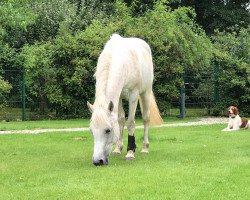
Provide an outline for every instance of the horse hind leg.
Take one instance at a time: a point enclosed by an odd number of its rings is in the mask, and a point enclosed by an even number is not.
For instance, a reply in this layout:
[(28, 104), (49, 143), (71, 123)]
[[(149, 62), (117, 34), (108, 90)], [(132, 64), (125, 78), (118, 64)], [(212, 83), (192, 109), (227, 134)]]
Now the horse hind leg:
[(121, 154), (121, 152), (123, 148), (123, 136), (125, 121), (125, 113), (122, 105), (122, 101), (121, 98), (119, 102), (118, 113), (118, 121), (120, 130), (120, 134), (117, 142), (116, 145), (115, 149), (113, 150), (113, 154)]
[(150, 119), (150, 112), (149, 108), (150, 104), (150, 97), (151, 91), (150, 91), (143, 93), (141, 96), (140, 102), (142, 114), (142, 116), (144, 127), (143, 145), (141, 152), (142, 153), (148, 153), (149, 146), (148, 131)]
[(131, 93), (129, 97), (129, 112), (127, 125), (128, 131), (128, 139), (127, 154), (125, 157), (126, 160), (131, 160), (135, 159), (134, 153), (136, 148), (134, 133), (135, 129), (135, 116), (136, 108), (138, 103), (138, 99), (139, 95), (137, 91), (132, 93)]

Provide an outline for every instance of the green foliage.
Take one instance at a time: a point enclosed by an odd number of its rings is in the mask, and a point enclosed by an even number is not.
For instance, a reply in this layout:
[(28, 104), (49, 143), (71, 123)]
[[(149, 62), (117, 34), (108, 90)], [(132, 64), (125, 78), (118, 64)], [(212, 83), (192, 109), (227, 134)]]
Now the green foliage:
[(190, 6), (194, 8), (197, 15), (197, 23), (203, 27), (207, 34), (212, 35), (217, 28), (221, 31), (230, 31), (230, 27), (238, 26), (240, 30), (240, 28), (247, 28), (250, 23), (249, 0), (226, 0), (228, 1), (222, 0), (208, 0), (204, 1), (186, 0), (173, 0), (172, 7), (185, 6)]
[(112, 16), (115, 12), (114, 3), (115, 5), (116, 0), (70, 0), (76, 7), (76, 14), (72, 21), (71, 25), (70, 27), (72, 31), (79, 31), (83, 30), (87, 28), (87, 26), (91, 24), (93, 20), (97, 19), (105, 21), (107, 19)]
[[(180, 87), (186, 77), (191, 77), (190, 81), (199, 83), (194, 92), (199, 97), (199, 101), (211, 101), (212, 97), (204, 98), (204, 93), (211, 93), (213, 84), (212, 80), (204, 80), (200, 77), (211, 75), (211, 62), (216, 58), (220, 63), (223, 73), (219, 81), (222, 93), (220, 97), (225, 97), (222, 101), (233, 102), (242, 107), (249, 103), (249, 80), (246, 75), (249, 71), (249, 29), (243, 29), (235, 34), (231, 29), (231, 34), (220, 32), (213, 36), (213, 45), (202, 29), (195, 22), (200, 13), (193, 9), (185, 7), (181, 7), (173, 9), (175, 1), (160, 0), (156, 1), (140, 0), (117, 1), (99, 0), (22, 0), (18, 1), (12, 0), (5, 0), (0, 3), (0, 69), (19, 68), (24, 66), (26, 74), (27, 105), (34, 111), (38, 111), (43, 114), (49, 114), (53, 117), (75, 117), (88, 115), (86, 104), (87, 100), (93, 101), (95, 81), (93, 77), (98, 56), (109, 37), (115, 32), (127, 37), (139, 37), (148, 42), (152, 49), (155, 73), (154, 91), (160, 106), (163, 115), (167, 114), (168, 108), (172, 101), (179, 102)], [(230, 74), (226, 74), (231, 70), (236, 73), (236, 77), (228, 81)], [(236, 88), (237, 92), (233, 92)]]
[[(183, 80), (183, 75), (184, 71), (191, 71), (196, 74), (202, 69), (208, 69), (211, 56), (211, 45), (208, 39), (203, 32), (193, 21), (195, 15), (192, 10), (185, 8), (178, 9), (173, 12), (161, 3), (156, 4), (153, 10), (149, 10), (145, 15), (138, 17), (132, 17), (131, 12), (128, 7), (119, 1), (114, 5), (115, 11), (108, 19), (96, 19), (82, 31), (71, 34), (70, 27), (64, 23), (57, 34), (50, 25), (47, 20), (51, 14), (57, 25), (51, 22), (51, 26), (56, 27), (60, 24), (59, 16), (60, 10), (55, 13), (51, 13), (48, 9), (48, 4), (45, 10), (44, 5), (35, 7), (39, 10), (36, 24), (40, 24), (36, 30), (40, 33), (36, 39), (46, 41), (51, 39), (46, 34), (56, 38), (51, 42), (36, 43), (33, 45), (26, 45), (23, 49), (20, 57), (26, 70), (26, 80), (28, 99), (29, 104), (35, 104), (39, 103), (40, 112), (55, 111), (57, 116), (62, 116), (66, 115), (73, 116), (86, 115), (86, 101), (94, 98), (94, 81), (93, 76), (95, 69), (97, 59), (105, 43), (113, 32), (117, 32), (126, 36), (136, 36), (144, 39), (149, 43), (152, 48), (155, 66), (155, 93), (160, 103), (160, 107), (164, 115), (169, 103), (173, 100), (178, 100), (179, 94), (179, 88)], [(38, 25), (32, 25), (33, 28)], [(48, 32), (50, 28), (52, 32)], [(157, 38), (155, 34), (157, 31)]]
[(9, 93), (11, 88), (12, 88), (10, 84), (2, 79), (1, 75), (0, 78), (0, 100), (1, 98), (4, 94)]
[(179, 100), (179, 95), (180, 85), (184, 82), (183, 77), (184, 73), (196, 76), (201, 74), (210, 70), (210, 61), (212, 57), (212, 46), (210, 41), (205, 34), (194, 22), (195, 13), (190, 8), (180, 8), (172, 11), (161, 3), (157, 3), (153, 10), (148, 12), (143, 16), (135, 19), (134, 23), (128, 25), (127, 31), (127, 35), (140, 37), (146, 40), (151, 45), (155, 68), (155, 79), (154, 88), (159, 104), (163, 114), (165, 115), (170, 102)]
[(7, 95), (10, 91), (12, 87), (11, 84), (7, 83), (9, 82), (5, 80), (4, 81), (2, 75), (3, 69), (7, 69), (7, 68), (11, 69), (11, 68), (15, 67), (16, 61), (16, 55), (15, 51), (6, 44), (1, 43), (1, 39), (0, 42), (0, 109), (6, 102), (6, 93)]
[(17, 56), (15, 49), (10, 47), (8, 44), (4, 43), (0, 40), (0, 72), (3, 69), (12, 69), (18, 67), (18, 60), (16, 56)]
[(45, 113), (48, 108), (48, 95), (53, 93), (54, 83), (54, 79), (55, 75), (54, 70), (51, 66), (51, 43), (46, 43), (44, 44), (37, 44), (30, 46), (25, 46), (22, 51), (20, 55), (20, 59), (23, 60), (23, 65), (25, 68), (26, 80), (26, 84), (27, 90), (26, 88), (28, 104), (33, 108), (39, 103), (40, 112)]
[(101, 23), (95, 20), (84, 32), (79, 32), (74, 35), (66, 34), (60, 35), (55, 41), (53, 48), (52, 66), (54, 67), (56, 74), (56, 81), (54, 85), (59, 93), (53, 92), (53, 96), (50, 96), (50, 100), (55, 103), (55, 107), (58, 107), (58, 115), (64, 115), (64, 114), (76, 116), (87, 116), (88, 114), (86, 104), (87, 100), (93, 99), (95, 88), (94, 89), (95, 81), (93, 77), (97, 60), (103, 46), (110, 36), (116, 29), (116, 27), (109, 26), (104, 29)]
[(27, 30), (28, 26), (29, 26), (35, 23), (36, 16), (26, 5), (26, 4), (32, 2), (29, 0), (16, 1), (12, 0), (4, 0), (6, 1), (1, 1), (0, 6), (0, 39), (4, 41), (5, 43), (9, 43), (12, 46), (19, 47), (25, 43), (26, 42), (27, 42), (24, 36), (24, 34)]
[(112, 25), (104, 30), (100, 30), (104, 27), (100, 23), (96, 21), (83, 32), (79, 32), (74, 35), (63, 33), (56, 38), (53, 44), (51, 43), (37, 44), (24, 47), (21, 55), (26, 71), (26, 83), (28, 90), (29, 103), (40, 103), (40, 112), (47, 112), (49, 107), (51, 111), (55, 111), (57, 117), (68, 117), (85, 116), (88, 114), (86, 106), (86, 101), (94, 97), (94, 86), (95, 84), (93, 76), (95, 69), (97, 59), (104, 44), (113, 32), (116, 27), (112, 28)]
[[(53, 99), (59, 103), (61, 114), (76, 111), (83, 112), (79, 107), (87, 110), (86, 106), (84, 102), (94, 97), (94, 83), (93, 76), (95, 69), (97, 59), (101, 51), (103, 46), (113, 32), (118, 32), (126, 36), (136, 36), (144, 39), (149, 42), (152, 48), (155, 65), (155, 93), (160, 103), (160, 107), (164, 114), (169, 104), (173, 100), (178, 100), (180, 84), (183, 82), (183, 72), (189, 70), (196, 74), (203, 69), (208, 69), (210, 65), (211, 53), (211, 46), (210, 42), (203, 32), (193, 23), (193, 19), (187, 15), (195, 15), (190, 9), (184, 8), (171, 12), (170, 10), (166, 12), (166, 7), (161, 4), (157, 4), (154, 10), (147, 12), (145, 16), (137, 18), (132, 17), (129, 10), (124, 4), (117, 2), (116, 7), (116, 12), (113, 17), (107, 23), (97, 20), (87, 27), (85, 31), (78, 32), (74, 35), (63, 34), (56, 39), (52, 65), (56, 68), (57, 80), (54, 86), (57, 85), (61, 95), (56, 96), (57, 92), (53, 92), (54, 96)], [(156, 31), (158, 32), (157, 37), (154, 36)]]
[(142, 15), (149, 10), (152, 10), (154, 6), (155, 2), (154, 0), (124, 0), (125, 3), (129, 6), (131, 11), (132, 11), (134, 17), (135, 16), (140, 16)]
[(26, 32), (25, 36), (30, 44), (34, 41), (50, 41), (56, 37), (61, 29), (64, 29), (69, 27), (73, 20), (76, 16), (76, 6), (72, 4), (70, 4), (68, 0), (43, 0), (43, 4), (39, 1), (35, 1), (28, 6), (31, 11), (36, 15), (36, 19), (34, 24), (29, 26), (28, 29), (27, 34)]
[(246, 29), (241, 29), (238, 35), (236, 32), (229, 33), (221, 32), (217, 32), (213, 37), (214, 45), (217, 50), (215, 53), (216, 58), (219, 62), (220, 66), (220, 76), (219, 80), (221, 101), (223, 102), (225, 107), (227, 107), (232, 104), (238, 106), (241, 111), (246, 114), (250, 114), (250, 59), (250, 27)]
[(9, 83), (3, 80), (1, 76), (0, 77), (0, 108), (2, 111), (3, 113), (4, 111), (3, 107), (5, 106), (6, 102), (6, 93), (7, 95), (10, 91), (12, 87)]

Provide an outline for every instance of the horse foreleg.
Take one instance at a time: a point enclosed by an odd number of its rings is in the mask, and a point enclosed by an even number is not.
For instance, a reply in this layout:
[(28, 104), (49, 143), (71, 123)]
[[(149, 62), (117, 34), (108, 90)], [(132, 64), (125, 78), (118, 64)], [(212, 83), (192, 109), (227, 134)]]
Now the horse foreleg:
[(118, 140), (116, 144), (116, 146), (113, 152), (115, 154), (121, 154), (121, 152), (123, 148), (123, 136), (125, 121), (125, 113), (122, 105), (122, 101), (120, 98), (118, 108), (118, 121), (120, 130), (120, 134)]
[(129, 112), (127, 125), (128, 131), (128, 139), (127, 154), (124, 159), (131, 160), (135, 159), (134, 153), (136, 148), (134, 133), (135, 129), (135, 115), (136, 109), (138, 102), (138, 96), (139, 96), (137, 92), (130, 94), (129, 99)]

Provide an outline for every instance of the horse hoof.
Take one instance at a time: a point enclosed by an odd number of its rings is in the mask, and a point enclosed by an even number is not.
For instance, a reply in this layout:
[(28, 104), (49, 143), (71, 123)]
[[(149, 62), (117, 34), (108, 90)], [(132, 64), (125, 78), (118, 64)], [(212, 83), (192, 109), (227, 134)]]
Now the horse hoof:
[(125, 157), (126, 160), (134, 160), (135, 159), (134, 152), (131, 150), (130, 149)]
[(143, 149), (142, 148), (141, 153), (146, 154), (150, 153), (149, 152), (148, 149)]
[(126, 154), (125, 159), (126, 160), (134, 160), (136, 158), (133, 156), (127, 156)]
[(112, 153), (118, 155), (122, 154), (120, 153), (122, 152), (118, 149), (115, 149), (115, 151), (114, 149)]

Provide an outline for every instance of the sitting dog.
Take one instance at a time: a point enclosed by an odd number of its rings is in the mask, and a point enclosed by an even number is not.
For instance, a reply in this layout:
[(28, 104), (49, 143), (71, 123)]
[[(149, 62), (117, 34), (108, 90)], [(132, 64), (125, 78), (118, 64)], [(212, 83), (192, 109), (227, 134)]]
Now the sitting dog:
[(231, 105), (228, 109), (229, 120), (228, 125), (225, 129), (221, 130), (224, 131), (232, 131), (239, 130), (241, 128), (250, 128), (250, 120), (249, 123), (247, 118), (242, 118), (239, 116), (239, 112), (237, 108), (238, 107), (232, 106)]

